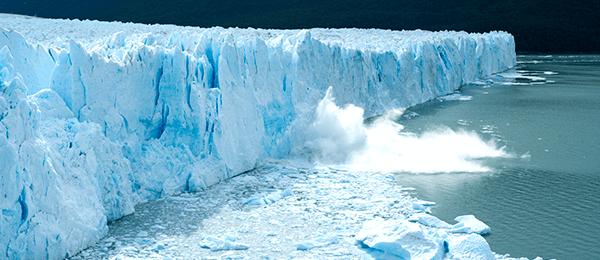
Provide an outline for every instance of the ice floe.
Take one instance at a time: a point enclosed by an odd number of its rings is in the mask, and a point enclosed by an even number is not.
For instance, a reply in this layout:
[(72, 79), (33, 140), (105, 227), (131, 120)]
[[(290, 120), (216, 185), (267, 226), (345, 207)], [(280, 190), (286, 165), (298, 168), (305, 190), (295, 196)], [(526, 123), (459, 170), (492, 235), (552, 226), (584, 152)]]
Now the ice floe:
[(481, 235), (485, 235), (490, 233), (491, 231), (490, 227), (472, 215), (462, 215), (464, 216), (459, 216), (454, 219), (459, 223), (457, 223), (451, 227), (450, 232), (455, 233), (476, 233)]

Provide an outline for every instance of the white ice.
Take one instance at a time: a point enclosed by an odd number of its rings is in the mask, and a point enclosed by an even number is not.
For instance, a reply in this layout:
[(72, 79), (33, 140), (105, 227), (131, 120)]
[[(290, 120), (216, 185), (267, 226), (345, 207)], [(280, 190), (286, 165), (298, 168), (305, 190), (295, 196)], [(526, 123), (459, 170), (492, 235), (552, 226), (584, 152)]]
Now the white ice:
[(469, 234), (465, 235), (449, 235), (447, 242), (449, 254), (448, 259), (479, 259), (481, 260), (496, 259), (496, 257), (491, 250), (489, 245), (483, 237), (479, 235), (475, 234)]
[[(496, 255), (492, 251), (489, 245), (481, 235), (473, 233), (457, 234), (448, 229), (450, 225), (432, 216), (422, 213), (416, 213), (407, 220), (387, 219), (376, 219), (366, 222), (360, 231), (356, 236), (357, 241), (372, 255), (378, 259), (496, 259)], [(416, 220), (416, 223), (410, 222)]]
[(462, 215), (464, 216), (459, 216), (454, 219), (459, 222), (451, 227), (450, 232), (455, 233), (476, 233), (481, 235), (485, 235), (490, 233), (491, 231), (490, 227), (472, 215)]
[(432, 215), (425, 213), (416, 213), (414, 214), (408, 218), (408, 221), (415, 222), (419, 223), (425, 226), (440, 228), (451, 228), (452, 226), (444, 221)]
[(246, 245), (240, 243), (236, 243), (236, 237), (227, 236), (223, 238), (219, 238), (210, 236), (206, 236), (198, 245), (202, 248), (210, 249), (212, 251), (217, 251), (240, 250), (247, 250), (249, 247)]
[(445, 253), (444, 242), (444, 237), (440, 236), (436, 233), (431, 233), (424, 229), (421, 225), (403, 220), (394, 220), (374, 219), (365, 223), (360, 231), (356, 236), (357, 241), (367, 248), (372, 250), (376, 258), (381, 259), (442, 259)]

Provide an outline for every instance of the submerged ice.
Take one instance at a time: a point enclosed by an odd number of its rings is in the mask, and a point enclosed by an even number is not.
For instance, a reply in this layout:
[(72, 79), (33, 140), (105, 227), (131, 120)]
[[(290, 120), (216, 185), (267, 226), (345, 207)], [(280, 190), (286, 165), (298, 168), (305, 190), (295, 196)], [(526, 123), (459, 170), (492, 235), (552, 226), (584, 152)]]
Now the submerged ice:
[[(363, 118), (382, 114), (390, 109), (406, 107), (452, 93), (462, 85), (516, 65), (513, 37), (506, 33), (469, 34), (462, 32), (393, 31), (345, 29), (279, 30), (201, 28), (44, 19), (0, 15), (0, 257), (5, 258), (31, 257), (56, 259), (72, 255), (97, 241), (107, 233), (107, 223), (133, 212), (136, 204), (176, 193), (200, 190), (227, 178), (252, 169), (262, 160), (302, 153), (315, 128), (307, 128), (315, 119), (314, 110), (331, 84), (336, 90), (328, 96), (341, 104), (356, 104), (345, 119), (326, 115), (324, 120), (337, 119), (342, 126), (335, 131), (346, 139), (340, 144), (352, 153), (338, 154), (340, 142), (328, 149), (327, 133), (316, 131), (325, 141), (312, 140), (320, 152), (336, 160), (346, 160), (357, 169), (367, 168), (351, 158), (384, 161), (363, 147), (387, 148), (381, 139), (368, 138), (372, 130), (401, 137), (402, 153), (386, 159), (420, 160), (425, 153), (444, 153), (430, 150), (440, 141), (468, 143), (461, 155), (444, 158), (439, 167), (423, 169), (416, 165), (403, 166), (395, 165), (373, 170), (442, 171), (450, 166), (466, 171), (486, 169), (467, 159), (500, 155), (499, 151), (469, 134), (448, 133), (419, 137), (397, 135), (397, 125), (381, 124), (381, 129), (364, 127)], [(291, 194), (274, 192), (255, 199), (270, 204)], [(457, 137), (446, 141), (447, 134)], [(333, 110), (345, 112), (348, 108)]]

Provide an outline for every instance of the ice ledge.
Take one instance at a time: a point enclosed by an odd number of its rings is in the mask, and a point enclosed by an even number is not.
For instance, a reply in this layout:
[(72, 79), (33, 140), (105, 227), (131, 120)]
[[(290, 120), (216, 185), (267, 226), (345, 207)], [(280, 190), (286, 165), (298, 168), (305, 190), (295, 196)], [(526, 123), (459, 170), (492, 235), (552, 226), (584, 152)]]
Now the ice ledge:
[(131, 213), (137, 203), (184, 191), (198, 190), (252, 168), (260, 160), (271, 157), (284, 157), (302, 147), (305, 127), (310, 121), (315, 107), (329, 85), (334, 86), (337, 102), (363, 106), (367, 115), (375, 115), (391, 108), (411, 106), (452, 92), (463, 84), (512, 67), (516, 62), (513, 37), (506, 33), (470, 34), (463, 32), (397, 31), (345, 29), (280, 30), (201, 28), (28, 18), (3, 15), (0, 19), (0, 118), (0, 258), (17, 258), (21, 256), (56, 259), (73, 254), (96, 241), (107, 232), (106, 222)]

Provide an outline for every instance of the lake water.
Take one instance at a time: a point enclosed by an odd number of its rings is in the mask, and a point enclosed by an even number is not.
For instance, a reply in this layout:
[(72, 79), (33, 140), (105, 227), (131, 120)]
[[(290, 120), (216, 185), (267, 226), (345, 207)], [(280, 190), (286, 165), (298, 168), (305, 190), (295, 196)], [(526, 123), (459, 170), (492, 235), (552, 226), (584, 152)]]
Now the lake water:
[(600, 56), (518, 56), (519, 64), (516, 70), (496, 78), (492, 84), (482, 84), (464, 87), (460, 94), (464, 96), (471, 96), (459, 101), (446, 101), (436, 100), (409, 110), (420, 115), (412, 119), (405, 118), (400, 121), (409, 131), (417, 133), (441, 126), (477, 132), (487, 140), (493, 140), (511, 154), (514, 158), (489, 160), (484, 163), (494, 170), (488, 173), (418, 174), (399, 174), (399, 183), (404, 186), (416, 187), (416, 197), (437, 202), (433, 214), (451, 223), (457, 215), (474, 214), (492, 227), (492, 234), (486, 238), (496, 253), (507, 253), (516, 256), (568, 259), (600, 259), (600, 253), (600, 135)]

